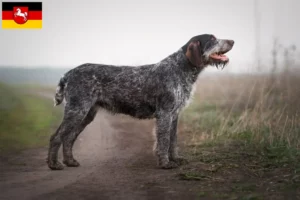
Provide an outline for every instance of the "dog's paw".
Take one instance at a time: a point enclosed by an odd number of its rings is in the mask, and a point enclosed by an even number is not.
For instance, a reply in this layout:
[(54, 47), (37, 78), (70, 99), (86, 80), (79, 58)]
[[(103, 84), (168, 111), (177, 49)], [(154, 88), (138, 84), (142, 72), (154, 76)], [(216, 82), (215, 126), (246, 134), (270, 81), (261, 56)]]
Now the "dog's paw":
[(76, 167), (80, 166), (79, 162), (74, 159), (70, 159), (68, 160), (64, 160), (63, 162), (66, 166), (71, 167)]
[(60, 162), (56, 161), (47, 161), (48, 167), (52, 170), (63, 170), (64, 168), (64, 167)]
[(188, 164), (188, 160), (182, 157), (175, 157), (177, 158), (173, 158), (169, 160), (173, 161), (179, 165), (183, 165)]
[(179, 167), (179, 166), (176, 162), (170, 161), (166, 163), (164, 163), (159, 165), (160, 168), (165, 169), (171, 169)]

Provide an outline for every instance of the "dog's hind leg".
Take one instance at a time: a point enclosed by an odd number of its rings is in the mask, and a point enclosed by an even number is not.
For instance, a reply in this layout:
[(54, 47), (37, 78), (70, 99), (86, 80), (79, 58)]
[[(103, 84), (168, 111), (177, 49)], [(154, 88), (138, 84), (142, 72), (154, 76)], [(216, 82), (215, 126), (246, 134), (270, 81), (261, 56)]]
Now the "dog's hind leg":
[(65, 108), (63, 120), (56, 132), (51, 136), (50, 143), (49, 151), (47, 161), (49, 168), (53, 170), (59, 170), (63, 169), (63, 165), (57, 160), (57, 156), (59, 148), (62, 142), (64, 146), (63, 148), (64, 160), (68, 165), (79, 165), (73, 157), (72, 152), (72, 147), (75, 140), (79, 133), (84, 129), (83, 125), (86, 121), (85, 119), (89, 112), (92, 107), (93, 107), (91, 103), (89, 105), (86, 101), (84, 105), (75, 100), (75, 103), (69, 104), (68, 102)]
[(85, 128), (85, 127), (93, 121), (97, 113), (97, 106), (93, 106), (89, 111), (88, 114), (87, 114), (79, 125), (78, 128), (71, 133), (66, 134), (63, 138), (63, 154), (64, 158), (63, 163), (68, 166), (71, 167), (75, 167), (79, 166), (79, 163), (73, 158), (72, 151), (73, 146), (76, 140), (79, 135)]
[(50, 138), (50, 143), (48, 153), (47, 162), (50, 169), (55, 170), (61, 170), (63, 169), (63, 165), (59, 162), (57, 157), (58, 151), (61, 145), (61, 138), (59, 132), (60, 132), (61, 124), (56, 131)]

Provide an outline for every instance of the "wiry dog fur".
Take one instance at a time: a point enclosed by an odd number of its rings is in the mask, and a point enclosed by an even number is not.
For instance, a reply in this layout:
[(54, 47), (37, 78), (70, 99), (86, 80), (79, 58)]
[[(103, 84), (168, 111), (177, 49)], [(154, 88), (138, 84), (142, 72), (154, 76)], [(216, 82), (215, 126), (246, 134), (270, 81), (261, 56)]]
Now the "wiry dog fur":
[(179, 157), (176, 149), (177, 137), (177, 126), (179, 113), (191, 97), (192, 90), (199, 74), (207, 65), (225, 65), (229, 59), (221, 60), (209, 57), (215, 53), (225, 53), (231, 49), (234, 42), (231, 40), (218, 40), (212, 35), (205, 34), (194, 37), (190, 40), (181, 48), (177, 51), (156, 64), (145, 65), (136, 67), (126, 66), (115, 66), (99, 64), (84, 64), (73, 69), (68, 72), (60, 79), (55, 96), (55, 105), (59, 105), (65, 98), (66, 102), (63, 120), (56, 132), (51, 137), (48, 157), (47, 161), (49, 168), (56, 170), (63, 169), (63, 165), (57, 159), (58, 150), (63, 143), (63, 154), (64, 158), (63, 163), (68, 166), (79, 166), (79, 163), (73, 158), (72, 151), (73, 144), (78, 136), (90, 122), (92, 122), (97, 112), (97, 108), (101, 107), (113, 113), (123, 113), (139, 119), (149, 119), (156, 118), (156, 134), (157, 140), (155, 148), (155, 152), (158, 157), (158, 163), (161, 168), (171, 168), (176, 167), (184, 160)]

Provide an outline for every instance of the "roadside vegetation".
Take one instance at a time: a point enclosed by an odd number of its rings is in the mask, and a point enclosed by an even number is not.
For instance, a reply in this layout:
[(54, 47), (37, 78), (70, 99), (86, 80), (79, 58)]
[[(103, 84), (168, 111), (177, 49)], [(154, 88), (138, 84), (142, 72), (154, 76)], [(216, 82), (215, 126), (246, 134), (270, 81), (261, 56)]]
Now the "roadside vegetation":
[(208, 78), (200, 78), (197, 92), (194, 97), (193, 104), (181, 115), (180, 133), (184, 140), (184, 152), (190, 157), (191, 163), (184, 167), (183, 171), (177, 175), (180, 180), (196, 181), (199, 186), (199, 197), (206, 197), (210, 199), (300, 199), (300, 118), (299, 114), (300, 108), (299, 100), (300, 94), (300, 73), (283, 73), (270, 76), (235, 76)]
[(47, 99), (36, 95), (32, 92), (27, 92), (25, 87), (14, 87), (0, 83), (0, 153), (17, 151), (19, 150), (44, 146), (48, 143), (49, 139), (55, 125), (57, 125), (61, 119), (61, 110), (57, 108), (54, 108), (51, 99)]

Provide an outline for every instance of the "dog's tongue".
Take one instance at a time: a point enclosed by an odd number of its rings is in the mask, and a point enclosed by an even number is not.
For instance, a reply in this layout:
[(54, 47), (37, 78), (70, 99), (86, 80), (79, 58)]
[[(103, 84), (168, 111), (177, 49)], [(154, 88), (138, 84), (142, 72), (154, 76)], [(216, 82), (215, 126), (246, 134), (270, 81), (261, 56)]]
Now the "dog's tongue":
[(229, 60), (227, 59), (229, 58), (225, 55), (223, 54), (217, 55), (219, 54), (211, 54), (210, 57), (214, 59), (225, 61)]

